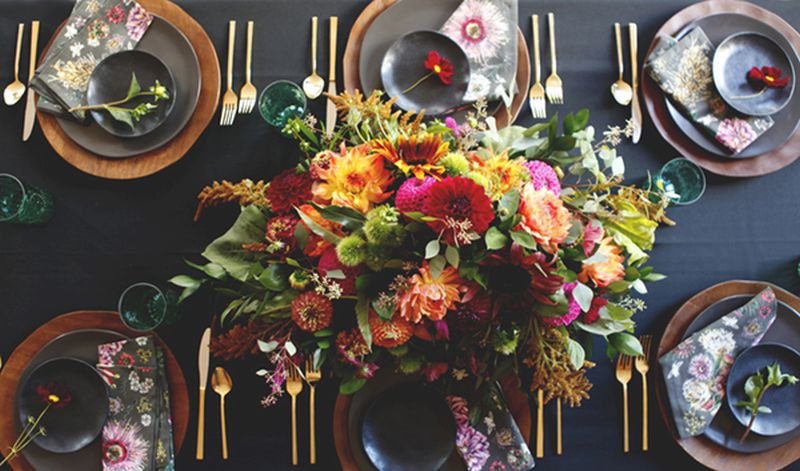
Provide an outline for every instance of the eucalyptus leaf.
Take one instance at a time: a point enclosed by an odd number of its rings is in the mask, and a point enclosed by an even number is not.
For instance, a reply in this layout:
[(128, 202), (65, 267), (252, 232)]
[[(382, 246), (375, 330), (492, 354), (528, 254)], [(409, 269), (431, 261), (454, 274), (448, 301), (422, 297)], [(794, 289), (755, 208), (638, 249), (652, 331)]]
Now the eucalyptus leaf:
[(445, 251), (445, 257), (448, 263), (455, 268), (459, 268), (460, 258), (460, 254), (457, 248), (453, 246), (448, 245)]
[(355, 309), (356, 313), (357, 325), (368, 348), (371, 349), (372, 345), (372, 336), (369, 321), (369, 301), (367, 297), (363, 296), (359, 296)]
[(512, 240), (518, 244), (523, 247), (532, 250), (536, 250), (537, 246), (535, 239), (528, 233), (523, 231), (511, 231), (510, 234)]
[(638, 356), (643, 355), (643, 349), (638, 339), (633, 335), (623, 332), (608, 335), (608, 342), (618, 351), (624, 354), (632, 356)]
[(484, 237), (486, 245), (489, 250), (499, 250), (506, 246), (508, 241), (508, 237), (504, 234), (495, 226), (491, 226), (486, 233)]
[(431, 259), (435, 257), (439, 254), (440, 250), (440, 243), (438, 239), (434, 239), (427, 243), (425, 249), (425, 259)]
[(567, 338), (567, 350), (570, 360), (571, 364), (576, 371), (580, 370), (583, 366), (585, 359), (586, 354), (584, 349), (580, 343), (570, 338)]

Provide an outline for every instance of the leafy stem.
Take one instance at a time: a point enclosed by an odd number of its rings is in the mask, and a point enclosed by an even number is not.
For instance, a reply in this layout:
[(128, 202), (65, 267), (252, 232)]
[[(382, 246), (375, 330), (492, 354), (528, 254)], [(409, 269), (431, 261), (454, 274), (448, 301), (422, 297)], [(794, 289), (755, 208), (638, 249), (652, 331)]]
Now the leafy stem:
[(782, 373), (779, 364), (776, 362), (766, 367), (766, 382), (760, 370), (748, 378), (745, 383), (744, 389), (748, 400), (744, 401), (738, 401), (736, 406), (745, 408), (750, 412), (751, 416), (745, 431), (738, 442), (742, 443), (747, 438), (754, 424), (756, 418), (759, 413), (768, 414), (772, 413), (771, 408), (760, 404), (767, 390), (774, 386), (779, 388), (785, 383), (792, 385), (797, 383), (798, 378), (790, 374), (786, 374)]
[[(93, 105), (85, 105), (71, 108), (69, 112), (95, 110), (101, 109), (107, 111), (113, 118), (130, 126), (134, 130), (134, 122), (138, 122), (142, 117), (149, 114), (159, 107), (159, 101), (167, 101), (170, 97), (169, 90), (157, 80), (154, 85), (145, 90), (142, 89), (136, 77), (133, 72), (127, 95), (125, 98), (101, 104)], [(120, 107), (133, 100), (146, 97), (153, 97), (153, 103), (145, 102), (130, 108)]]

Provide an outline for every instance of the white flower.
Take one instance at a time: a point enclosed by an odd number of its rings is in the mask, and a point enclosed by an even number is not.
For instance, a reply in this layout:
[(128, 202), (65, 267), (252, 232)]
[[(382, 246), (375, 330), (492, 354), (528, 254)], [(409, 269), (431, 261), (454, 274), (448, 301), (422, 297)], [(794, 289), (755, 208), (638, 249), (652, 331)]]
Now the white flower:
[(91, 37), (87, 38), (87, 45), (91, 46), (92, 47), (98, 47), (100, 44), (100, 42), (98, 38), (94, 37)]
[(78, 28), (73, 24), (69, 24), (66, 26), (65, 33), (65, 38), (70, 39), (72, 39), (78, 32)]
[(682, 389), (683, 396), (689, 405), (691, 409), (698, 410), (711, 399), (711, 391), (707, 382), (696, 379), (692, 379), (684, 382)]
[(147, 345), (148, 337), (144, 336), (143, 337), (139, 337), (135, 339), (135, 341), (139, 346), (143, 346)]
[(152, 423), (152, 416), (149, 414), (143, 414), (141, 417), (141, 422), (142, 426), (147, 427)]
[(736, 346), (736, 343), (732, 333), (726, 329), (722, 328), (716, 328), (705, 331), (701, 333), (698, 340), (705, 351), (710, 353), (715, 356), (722, 356), (733, 352)]
[(669, 372), (667, 376), (667, 379), (675, 378), (679, 377), (680, 373), (680, 369), (684, 362), (683, 360), (676, 362), (672, 364)]
[(485, 97), (489, 94), (492, 83), (490, 79), (481, 74), (475, 74), (471, 77), (468, 90), (465, 96), (465, 100), (469, 101), (473, 101), (479, 98)]
[(722, 318), (722, 323), (727, 327), (736, 329), (737, 327), (738, 329), (738, 319), (731, 317), (726, 316)]
[(484, 424), (486, 425), (488, 434), (491, 434), (495, 428), (495, 424), (492, 411), (491, 413), (490, 411), (484, 419)]
[(84, 46), (83, 44), (79, 42), (75, 42), (70, 46), (70, 50), (73, 58), (80, 57)]

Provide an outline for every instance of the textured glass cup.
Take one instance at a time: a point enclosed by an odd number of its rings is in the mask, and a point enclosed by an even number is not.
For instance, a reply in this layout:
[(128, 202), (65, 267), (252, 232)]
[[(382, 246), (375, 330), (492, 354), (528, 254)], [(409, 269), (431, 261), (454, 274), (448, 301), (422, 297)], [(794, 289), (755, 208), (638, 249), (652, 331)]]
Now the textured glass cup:
[(174, 321), (177, 316), (177, 297), (170, 291), (165, 292), (153, 284), (147, 283), (137, 283), (128, 287), (119, 298), (118, 309), (122, 322), (129, 328), (135, 331), (144, 332), (152, 331), (162, 324), (165, 320)]
[(693, 163), (685, 158), (680, 157), (669, 161), (664, 165), (658, 173), (653, 176), (653, 182), (656, 190), (664, 194), (669, 198), (671, 203), (678, 205), (688, 205), (696, 202), (701, 198), (705, 191), (706, 187), (706, 180), (703, 170)]
[(260, 114), (267, 123), (277, 128), (282, 129), (291, 117), (302, 117), (305, 112), (307, 104), (305, 95), (301, 88), (295, 83), (285, 80), (274, 81), (261, 92), (258, 103)]
[(52, 194), (23, 182), (13, 175), (0, 173), (0, 222), (7, 222), (21, 224), (43, 224), (52, 218), (54, 205)]

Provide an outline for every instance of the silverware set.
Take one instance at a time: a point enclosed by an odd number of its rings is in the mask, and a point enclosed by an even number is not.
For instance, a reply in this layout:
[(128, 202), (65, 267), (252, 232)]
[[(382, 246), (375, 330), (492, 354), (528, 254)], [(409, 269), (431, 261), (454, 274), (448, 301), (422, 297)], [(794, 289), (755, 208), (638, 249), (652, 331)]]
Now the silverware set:
[(616, 379), (622, 385), (623, 393), (623, 451), (627, 454), (630, 450), (629, 427), (629, 407), (628, 384), (632, 380), (634, 365), (637, 372), (641, 375), (642, 381), (642, 402), (643, 406), (642, 433), (642, 451), (648, 451), (649, 445), (648, 402), (648, 395), (647, 374), (649, 371), (650, 353), (652, 348), (652, 336), (648, 335), (644, 335), (640, 339), (644, 355), (634, 357), (622, 354), (619, 355), (616, 367)]
[(310, 464), (316, 464), (315, 399), (315, 383), (322, 381), (322, 373), (319, 368), (315, 368), (312, 360), (307, 360), (305, 364), (305, 369), (304, 373), (296, 364), (290, 362), (286, 364), (286, 392), (291, 396), (291, 419), (292, 441), (292, 465), (298, 465), (297, 424), (297, 398), (303, 390), (303, 382), (308, 383), (310, 392), (309, 399), (309, 458)]
[(534, 82), (529, 93), (529, 102), (532, 114), (535, 119), (546, 119), (546, 102), (556, 105), (564, 104), (563, 80), (557, 75), (557, 61), (555, 31), (555, 18), (553, 13), (547, 14), (550, 51), (551, 71), (543, 86), (541, 80), (541, 55), (540, 48), (539, 15), (532, 15), (534, 60)]
[(619, 75), (617, 80), (611, 86), (611, 93), (617, 103), (623, 106), (631, 106), (631, 123), (633, 127), (632, 141), (637, 144), (641, 137), (643, 117), (638, 95), (638, 29), (636, 23), (628, 23), (631, 70), (631, 78), (632, 86), (624, 80), (624, 64), (622, 46), (621, 24), (615, 22), (614, 27)]
[(19, 23), (18, 25), (13, 72), (14, 80), (5, 87), (3, 95), (4, 103), (8, 106), (16, 105), (20, 101), (27, 91), (23, 128), (23, 141), (27, 141), (31, 135), (35, 122), (36, 107), (35, 100), (35, 93), (30, 87), (30, 82), (33, 77), (36, 68), (40, 22), (35, 20), (31, 24), (30, 54), (29, 58), (28, 87), (19, 79), (19, 71), (22, 52), (22, 46), (24, 37), (25, 23)]
[[(207, 328), (204, 332), (200, 343), (198, 357), (199, 381), (199, 400), (196, 457), (198, 461), (204, 460), (205, 401), (205, 394), (208, 382), (210, 351), (211, 329)], [(233, 382), (231, 377), (225, 369), (217, 366), (211, 379), (212, 390), (219, 396), (221, 431), (222, 459), (227, 460), (229, 456), (227, 440), (226, 409), (225, 402), (226, 396), (233, 390)]]
[(257, 96), (257, 90), (252, 83), (252, 49), (254, 22), (248, 20), (247, 31), (246, 64), (245, 69), (246, 81), (238, 96), (233, 86), (234, 51), (237, 25), (236, 20), (229, 20), (226, 81), (227, 87), (222, 100), (220, 120), (220, 126), (233, 126), (237, 114), (250, 114), (254, 108)]

